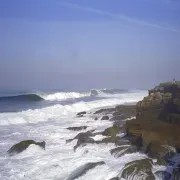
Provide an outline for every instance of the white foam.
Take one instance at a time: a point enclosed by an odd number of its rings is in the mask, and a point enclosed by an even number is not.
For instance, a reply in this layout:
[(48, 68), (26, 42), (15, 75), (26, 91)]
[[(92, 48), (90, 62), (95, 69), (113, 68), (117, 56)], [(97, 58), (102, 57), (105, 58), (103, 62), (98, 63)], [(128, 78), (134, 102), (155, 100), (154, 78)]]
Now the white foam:
[(89, 102), (80, 102), (69, 105), (60, 105), (60, 104), (40, 109), (30, 110), (20, 112), (10, 113), (1, 113), (0, 116), (0, 125), (18, 124), (31, 123), (36, 123), (51, 120), (58, 120), (63, 117), (70, 117), (74, 116), (77, 112), (84, 111), (90, 111), (90, 110), (104, 107), (113, 106), (120, 104), (129, 103), (134, 103), (140, 100), (144, 97), (144, 94), (140, 93), (133, 93), (131, 94), (127, 94), (120, 98), (113, 98), (100, 100), (96, 100)]
[(41, 95), (39, 96), (46, 100), (51, 101), (60, 101), (68, 99), (74, 99), (78, 98), (87, 97), (91, 95), (90, 92), (85, 93), (71, 92), (59, 92), (57, 93), (45, 95)]
[[(105, 161), (105, 164), (90, 170), (78, 179), (81, 180), (91, 180), (95, 178), (98, 180), (109, 180), (109, 179), (117, 176), (121, 171), (126, 163), (147, 157), (145, 155), (139, 153), (127, 154), (117, 159), (112, 155), (110, 154), (110, 150), (116, 147), (113, 143), (104, 144), (91, 144), (81, 147), (81, 146), (74, 151), (73, 148), (76, 144), (78, 140), (74, 140), (70, 143), (66, 143), (66, 140), (74, 138), (79, 132), (90, 130), (95, 130), (95, 132), (104, 131), (106, 128), (111, 126), (113, 122), (109, 121), (105, 121), (95, 120), (89, 116), (80, 118), (74, 118), (77, 112), (82, 111), (90, 111), (95, 108), (99, 108), (104, 107), (131, 102), (135, 102), (141, 100), (144, 95), (140, 95), (136, 96), (129, 96), (122, 98), (115, 98), (85, 102), (81, 102), (63, 106), (64, 105), (56, 105), (40, 109), (24, 111), (15, 113), (0, 113), (0, 125), (4, 125), (0, 132), (0, 145), (0, 179), (7, 180), (35, 180), (39, 179), (44, 180), (64, 180), (75, 170), (79, 167), (89, 162)], [(6, 151), (15, 144), (27, 139), (31, 139), (39, 142), (42, 141), (46, 141), (46, 146), (45, 151), (36, 145), (29, 146), (26, 150), (21, 153), (11, 157), (7, 156)], [(71, 127), (76, 127), (78, 126), (87, 126), (87, 130), (77, 131), (71, 131), (66, 128)], [(105, 137), (100, 135), (93, 137), (95, 140), (99, 140)], [(16, 127), (12, 125), (16, 123)]]

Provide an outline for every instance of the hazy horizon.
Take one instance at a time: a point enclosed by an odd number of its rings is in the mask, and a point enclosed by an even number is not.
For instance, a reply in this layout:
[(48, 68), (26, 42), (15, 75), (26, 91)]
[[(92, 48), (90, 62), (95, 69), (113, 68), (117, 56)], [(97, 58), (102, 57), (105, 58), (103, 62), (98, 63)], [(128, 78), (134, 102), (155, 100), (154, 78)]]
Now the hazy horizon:
[(180, 63), (180, 1), (172, 0), (128, 0), (112, 0), (114, 1), (102, 0), (97, 1), (79, 0), (75, 1), (71, 0), (25, 0), (1, 0), (0, 7), (0, 90), (42, 90), (65, 89), (73, 90), (99, 88), (120, 88), (124, 89), (135, 88), (140, 88), (147, 89), (165, 81), (171, 81), (174, 77), (180, 80), (180, 75), (179, 71)]

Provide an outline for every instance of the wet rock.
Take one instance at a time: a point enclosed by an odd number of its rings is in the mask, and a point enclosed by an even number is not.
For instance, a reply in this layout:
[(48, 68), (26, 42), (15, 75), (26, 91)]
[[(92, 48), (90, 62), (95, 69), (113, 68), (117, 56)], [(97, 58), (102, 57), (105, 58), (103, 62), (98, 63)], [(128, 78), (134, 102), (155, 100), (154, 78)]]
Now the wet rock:
[(113, 114), (113, 116), (121, 116), (122, 114), (123, 113), (119, 111), (115, 111)]
[(106, 114), (111, 113), (115, 111), (115, 108), (108, 108), (106, 109), (102, 109), (98, 110), (93, 114)]
[(144, 152), (144, 153), (148, 154), (148, 156), (152, 158), (156, 158), (157, 160), (156, 165), (167, 165), (169, 164), (172, 157), (176, 155), (176, 151), (175, 148), (172, 147), (167, 145), (162, 145), (157, 142), (152, 142), (148, 144)]
[(84, 146), (89, 143), (92, 143), (90, 144), (95, 143), (95, 140), (89, 137), (80, 136), (78, 139), (77, 143), (74, 147), (74, 151), (80, 146)]
[(94, 130), (80, 133), (73, 138), (74, 139), (70, 139), (66, 140), (66, 143), (68, 143), (74, 140), (75, 139), (79, 139), (88, 138), (88, 137), (93, 135), (93, 131)]
[(180, 164), (174, 168), (173, 171), (173, 180), (180, 180)]
[(119, 132), (120, 134), (121, 127), (114, 125), (113, 126), (108, 128), (103, 131), (102, 135), (107, 136), (116, 137)]
[(108, 179), (111, 180), (121, 180), (117, 177), (113, 177), (115, 178)]
[(86, 113), (86, 111), (84, 111), (77, 113), (77, 115), (75, 116), (79, 117), (83, 117)]
[(114, 137), (109, 137), (105, 138), (100, 141), (99, 141), (94, 142), (98, 144), (105, 143), (107, 144), (108, 143), (113, 143), (118, 144), (120, 140), (120, 137), (116, 136)]
[(103, 161), (99, 161), (101, 162), (92, 162), (85, 164), (82, 166), (78, 168), (70, 174), (66, 180), (74, 180), (82, 176), (88, 172), (90, 170), (98, 166), (103, 165), (106, 163)]
[(144, 179), (147, 180), (155, 180), (155, 177), (152, 172), (152, 160), (150, 159), (141, 159), (143, 160), (139, 160), (133, 161), (129, 163), (127, 163), (123, 169), (123, 170), (121, 174), (121, 178), (128, 179), (133, 177), (133, 179), (144, 180)]
[(111, 152), (110, 153), (114, 155), (114, 157), (118, 158), (124, 155), (125, 154), (129, 154), (137, 152), (138, 150), (136, 146), (132, 146), (126, 145), (128, 146), (124, 145), (126, 146), (121, 146), (113, 149), (109, 151)]
[(136, 116), (136, 106), (134, 105), (118, 105), (120, 106), (116, 106), (116, 112), (121, 112), (121, 114), (122, 114), (126, 117), (128, 118)]
[(84, 130), (88, 127), (86, 126), (82, 126), (78, 127), (69, 127), (66, 129), (76, 131)]
[(171, 174), (169, 172), (163, 171), (159, 171), (155, 172), (155, 176), (159, 179), (157, 180), (170, 180), (171, 178)]
[(32, 140), (27, 140), (23, 141), (19, 142), (21, 143), (16, 144), (13, 146), (7, 151), (9, 155), (12, 155), (10, 156), (20, 153), (25, 150), (32, 144), (37, 145), (44, 149), (45, 149), (45, 141), (41, 142), (36, 142)]
[(116, 116), (114, 116), (109, 120), (114, 121), (121, 121), (126, 119), (127, 117), (121, 114), (122, 115)]
[(109, 116), (104, 116), (100, 119), (103, 120), (109, 120)]

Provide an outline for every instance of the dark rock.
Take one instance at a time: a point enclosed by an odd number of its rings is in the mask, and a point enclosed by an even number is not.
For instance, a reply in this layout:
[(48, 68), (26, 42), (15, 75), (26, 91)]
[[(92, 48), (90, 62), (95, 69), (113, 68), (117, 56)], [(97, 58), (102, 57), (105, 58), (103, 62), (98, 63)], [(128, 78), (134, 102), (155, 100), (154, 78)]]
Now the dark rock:
[(94, 120), (98, 120), (98, 117), (95, 117)]
[(154, 173), (156, 174), (155, 175), (158, 179), (159, 180), (170, 180), (171, 178), (171, 174), (165, 171), (158, 171)]
[(79, 146), (83, 146), (89, 143), (92, 143), (90, 144), (95, 143), (95, 140), (89, 137), (81, 136), (78, 138), (77, 144), (74, 146), (74, 150), (76, 150)]
[(111, 113), (115, 111), (115, 108), (108, 108), (106, 109), (102, 109), (98, 110), (93, 114), (106, 114)]
[(180, 164), (174, 168), (173, 171), (173, 180), (180, 180)]
[(106, 163), (103, 161), (99, 161), (101, 162), (92, 162), (91, 164), (91, 162), (84, 165), (78, 168), (70, 174), (66, 180), (74, 180), (82, 176), (88, 172), (86, 171), (90, 171), (89, 170), (101, 165), (103, 165)]
[(121, 128), (118, 126), (113, 125), (113, 126), (108, 128), (103, 131), (102, 135), (107, 136), (116, 137), (116, 135), (120, 132)]
[(21, 142), (13, 146), (7, 151), (9, 155), (14, 155), (20, 153), (25, 150), (32, 144), (37, 145), (44, 149), (45, 149), (45, 141), (41, 142), (36, 142), (32, 140), (24, 140), (26, 141), (21, 141)]
[(88, 127), (86, 126), (82, 126), (78, 127), (69, 127), (66, 129), (76, 131), (84, 130)]
[(72, 139), (66, 140), (66, 143), (68, 143), (74, 140), (74, 139), (78, 139), (88, 137), (93, 135), (93, 131), (86, 131), (88, 132), (84, 132), (80, 133), (77, 135)]
[(113, 177), (115, 178), (108, 179), (111, 180), (121, 180), (117, 177)]
[(121, 121), (126, 119), (127, 117), (123, 115), (118, 115), (120, 116), (114, 116), (109, 120), (114, 121)]
[(152, 160), (150, 159), (141, 159), (143, 160), (139, 160), (133, 161), (129, 163), (127, 163), (123, 169), (121, 176), (121, 178), (128, 179), (131, 177), (133, 177), (133, 179), (144, 180), (144, 179), (149, 180), (155, 180), (155, 178), (152, 172)]
[(77, 113), (77, 115), (75, 116), (79, 117), (83, 117), (86, 113), (86, 111), (81, 112)]
[(118, 105), (120, 106), (116, 106), (116, 112), (121, 112), (121, 114), (123, 114), (126, 118), (130, 118), (131, 117), (136, 116), (136, 106), (134, 105)]
[(104, 139), (100, 141), (99, 141), (94, 142), (98, 144), (105, 143), (107, 144), (108, 143), (113, 143), (118, 144), (120, 140), (120, 137), (116, 136), (114, 137), (110, 137), (104, 138)]
[(113, 114), (113, 116), (121, 116), (122, 114), (123, 113), (119, 111), (115, 111)]
[(104, 116), (100, 119), (103, 120), (109, 120), (109, 116)]
[[(126, 122), (125, 128), (129, 130), (129, 134), (133, 134), (135, 136), (142, 136), (143, 147), (143, 151), (147, 153), (151, 157), (157, 158), (159, 163), (164, 163), (168, 160), (163, 159), (168, 156), (164, 154), (167, 153), (166, 148), (162, 147), (162, 145), (166, 145), (174, 147), (177, 149), (180, 149), (180, 109), (180, 85), (175, 83), (169, 82), (171, 83), (165, 83), (161, 84), (157, 87), (149, 91), (149, 95), (141, 101), (137, 103), (136, 108), (137, 114), (136, 119), (131, 120)], [(171, 156), (174, 154), (171, 152)]]
[(122, 146), (115, 148), (111, 150), (110, 149), (110, 153), (114, 155), (114, 157), (118, 158), (124, 155), (125, 154), (129, 154), (137, 152), (138, 150), (136, 146), (130, 146), (126, 145), (128, 146)]
[(89, 143), (95, 143), (94, 139), (91, 138), (91, 136), (94, 136), (93, 131), (92, 129), (92, 131), (88, 131), (86, 132), (80, 133), (72, 139), (66, 140), (66, 143), (68, 143), (74, 140), (74, 139), (78, 139), (77, 143), (74, 147), (74, 151), (75, 150), (80, 146), (83, 146)]

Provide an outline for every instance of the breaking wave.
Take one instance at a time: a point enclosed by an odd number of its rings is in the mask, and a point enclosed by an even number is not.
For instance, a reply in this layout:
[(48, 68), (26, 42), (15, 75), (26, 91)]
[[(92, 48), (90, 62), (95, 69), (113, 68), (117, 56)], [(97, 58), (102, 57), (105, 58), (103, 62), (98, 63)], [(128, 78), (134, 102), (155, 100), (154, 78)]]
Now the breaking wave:
[(85, 92), (64, 92), (46, 93), (33, 93), (27, 94), (29, 93), (17, 95), (11, 96), (6, 96), (0, 97), (0, 102), (9, 101), (39, 101), (43, 100), (52, 101), (61, 101), (69, 99), (75, 99), (87, 97), (93, 96), (104, 97), (111, 97), (111, 95), (116, 94), (120, 94), (129, 92), (127, 90), (117, 89), (92, 89), (92, 90)]
[(131, 93), (123, 94), (123, 96), (119, 98), (112, 98), (97, 100), (86, 102), (82, 101), (71, 104), (64, 105), (60, 104), (57, 104), (49, 107), (45, 107), (40, 109), (36, 109), (34, 110), (30, 109), (26, 111), (11, 113), (4, 113), (0, 114), (0, 125), (18, 124), (31, 123), (36, 123), (51, 120), (57, 120), (57, 121), (62, 117), (70, 117), (74, 116), (77, 112), (84, 111), (90, 111), (94, 109), (122, 104), (131, 103), (135, 103), (142, 99), (145, 95), (146, 92), (143, 93), (141, 92), (137, 93)]

